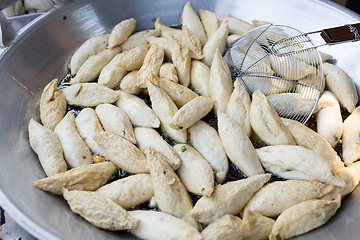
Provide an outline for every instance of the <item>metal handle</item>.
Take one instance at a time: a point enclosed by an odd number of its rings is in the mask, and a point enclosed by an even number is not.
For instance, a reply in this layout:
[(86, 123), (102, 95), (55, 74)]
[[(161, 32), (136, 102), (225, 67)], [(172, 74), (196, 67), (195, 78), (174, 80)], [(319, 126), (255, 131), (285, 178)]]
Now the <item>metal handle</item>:
[(15, 30), (7, 19), (1, 11), (2, 10), (11, 5), (17, 2), (19, 0), (3, 0), (1, 1), (0, 2), (0, 15), (1, 35), (1, 43), (3, 47), (6, 47), (10, 45), (12, 41), (16, 38), (17, 34), (17, 31)]
[(2, 10), (13, 4), (14, 4), (20, 0), (1, 0), (0, 3), (0, 10)]
[(1, 32), (1, 43), (3, 47), (7, 47), (10, 46), (11, 42), (16, 38), (17, 34), (17, 32), (12, 26), (8, 20), (3, 14), (4, 13), (0, 12), (0, 16)]
[[(9, 47), (12, 43), (13, 41), (16, 37), (20, 28), (25, 26), (26, 24), (30, 22), (38, 16), (41, 14), (32, 14), (22, 15), (17, 17), (13, 17), (7, 18), (4, 15), (1, 11), (2, 10), (11, 5), (15, 3), (20, 0), (0, 0), (0, 35), (1, 35), (0, 42), (0, 48)], [(54, 6), (59, 7), (60, 7), (70, 0), (49, 0)]]

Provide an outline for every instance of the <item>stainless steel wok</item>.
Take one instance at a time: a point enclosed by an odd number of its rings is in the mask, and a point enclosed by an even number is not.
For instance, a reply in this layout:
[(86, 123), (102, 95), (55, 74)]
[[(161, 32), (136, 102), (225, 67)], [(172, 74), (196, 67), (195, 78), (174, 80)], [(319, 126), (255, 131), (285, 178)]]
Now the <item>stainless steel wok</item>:
[[(41, 91), (46, 84), (54, 78), (62, 78), (67, 72), (66, 66), (72, 54), (80, 44), (90, 37), (106, 32), (123, 19), (134, 17), (138, 22), (136, 30), (151, 29), (156, 18), (160, 17), (162, 22), (169, 25), (179, 24), (181, 11), (186, 0), (159, 0), (155, 1), (137, 0), (104, 0), (100, 1), (90, 0), (68, 1), (37, 19), (31, 24), (22, 29), (14, 43), (2, 53), (0, 61), (0, 205), (25, 229), (37, 238), (49, 240), (54, 239), (136, 239), (126, 232), (113, 232), (101, 230), (93, 226), (71, 211), (66, 202), (59, 196), (44, 192), (34, 187), (33, 182), (45, 176), (35, 154), (29, 146), (27, 127), (30, 118), (39, 119), (38, 104)], [(330, 1), (297, 0), (191, 0), (196, 12), (201, 8), (211, 10), (223, 17), (227, 13), (248, 21), (255, 19), (290, 25), (306, 31), (331, 27), (360, 21), (360, 16)], [(324, 226), (296, 239), (359, 239), (360, 207), (360, 188), (358, 187), (352, 194), (345, 198), (339, 212)], [(320, 49), (331, 54), (336, 58), (336, 64), (345, 70), (352, 78), (359, 89), (360, 85), (360, 43), (350, 43), (337, 46)]]

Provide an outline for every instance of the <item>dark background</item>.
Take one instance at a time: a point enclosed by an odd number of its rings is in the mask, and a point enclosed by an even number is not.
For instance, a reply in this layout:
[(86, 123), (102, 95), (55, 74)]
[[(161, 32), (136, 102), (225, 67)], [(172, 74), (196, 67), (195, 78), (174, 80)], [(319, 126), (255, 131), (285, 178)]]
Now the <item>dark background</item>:
[(346, 7), (360, 14), (360, 0), (347, 0), (345, 4)]
[(353, 11), (358, 13), (359, 15), (360, 13), (360, 0), (332, 0), (335, 2), (344, 6), (345, 6)]

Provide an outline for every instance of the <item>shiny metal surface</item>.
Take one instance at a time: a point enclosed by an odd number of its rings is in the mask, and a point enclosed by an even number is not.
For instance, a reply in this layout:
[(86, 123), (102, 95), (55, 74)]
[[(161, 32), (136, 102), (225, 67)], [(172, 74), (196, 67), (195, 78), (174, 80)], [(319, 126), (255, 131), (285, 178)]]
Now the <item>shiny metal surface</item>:
[[(181, 11), (186, 0), (160, 0), (156, 1), (134, 0), (116, 0), (86, 1), (71, 1), (41, 16), (21, 31), (13, 45), (2, 53), (0, 60), (0, 135), (0, 205), (22, 226), (37, 238), (49, 240), (54, 239), (136, 239), (128, 233), (104, 231), (96, 228), (71, 212), (66, 202), (60, 197), (42, 191), (33, 186), (33, 182), (45, 176), (35, 154), (29, 146), (27, 127), (30, 118), (39, 119), (38, 103), (42, 88), (54, 78), (62, 78), (67, 71), (66, 67), (71, 55), (80, 44), (90, 37), (106, 32), (117, 23), (126, 18), (134, 17), (138, 22), (136, 30), (151, 28), (156, 18), (160, 17), (164, 24), (179, 24)], [(205, 0), (192, 0), (195, 10), (202, 8), (214, 11), (222, 18), (227, 13), (248, 21), (256, 19), (293, 26), (306, 32), (359, 21), (360, 17), (344, 8), (329, 1), (301, 0)], [(350, 196), (346, 197), (340, 210), (326, 225), (296, 239), (345, 239), (350, 240), (359, 239), (360, 205), (360, 188), (358, 187)], [(345, 70), (353, 79), (359, 90), (360, 84), (360, 43), (350, 43), (332, 47), (321, 48), (321, 50), (332, 54), (336, 59), (336, 64)]]

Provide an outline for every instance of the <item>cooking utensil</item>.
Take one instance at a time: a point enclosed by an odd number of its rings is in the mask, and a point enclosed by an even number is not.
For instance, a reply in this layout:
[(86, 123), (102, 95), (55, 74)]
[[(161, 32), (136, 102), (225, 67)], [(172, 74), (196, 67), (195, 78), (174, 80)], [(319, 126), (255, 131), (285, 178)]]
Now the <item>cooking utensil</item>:
[[(255, 90), (259, 90), (265, 94), (280, 116), (296, 120), (302, 123), (306, 123), (313, 113), (319, 99), (324, 86), (324, 82), (322, 68), (322, 61), (317, 49), (318, 47), (360, 40), (360, 36), (358, 32), (359, 24), (352, 25), (348, 24), (344, 26), (305, 33), (295, 28), (284, 25), (275, 25), (271, 24), (256, 28), (241, 37), (229, 47), (225, 55), (225, 58), (230, 68), (233, 78), (240, 78), (251, 95)], [(309, 35), (318, 34), (318, 32), (325, 42), (316, 46)]]
[[(303, 34), (300, 30), (284, 25), (274, 25), (270, 24), (256, 28), (241, 37), (228, 48), (225, 57), (233, 77), (241, 79), (251, 95), (255, 90), (259, 90), (268, 96), (269, 101), (275, 108), (280, 116), (293, 119), (298, 121), (304, 123), (311, 117), (320, 96), (323, 85), (322, 63), (320, 55), (315, 48), (310, 48), (314, 45), (310, 38)], [(291, 48), (292, 54), (286, 54), (279, 56), (275, 54), (271, 51), (274, 44)], [(302, 36), (295, 39), (289, 39), (293, 35)], [(296, 51), (305, 47), (308, 49), (298, 52)], [(310, 47), (304, 45), (310, 45)]]
[[(152, 28), (156, 18), (160, 17), (162, 22), (167, 25), (176, 25), (180, 23), (181, 9), (187, 1), (171, 0), (146, 1), (142, 0), (105, 0), (101, 1), (89, 0), (69, 1), (34, 20), (30, 25), (21, 30), (13, 43), (0, 55), (0, 135), (0, 205), (25, 229), (39, 239), (85, 239), (89, 240), (102, 239), (137, 239), (127, 232), (115, 232), (105, 231), (94, 227), (79, 216), (73, 213), (62, 197), (44, 192), (33, 186), (33, 181), (46, 177), (36, 156), (29, 146), (27, 128), (30, 118), (39, 119), (38, 104), (41, 92), (45, 85), (54, 78), (60, 78), (68, 73), (66, 65), (74, 51), (88, 38), (106, 32), (122, 20), (133, 17), (138, 21), (136, 31)], [(288, 1), (284, 0), (254, 0), (250, 1), (242, 0), (209, 1), (191, 0), (192, 4), (196, 11), (202, 8), (210, 10), (223, 17), (227, 13), (249, 22), (255, 19), (288, 24), (305, 31), (360, 21), (359, 15), (329, 1), (299, 0)], [(343, 239), (352, 240), (358, 239), (358, 223), (360, 219), (360, 188), (356, 188), (354, 192), (342, 201), (342, 205), (335, 216), (324, 226), (309, 233), (293, 239)], [(360, 84), (360, 68), (356, 67), (360, 64), (360, 48), (353, 45), (343, 44), (335, 48), (324, 47), (325, 52), (332, 54), (337, 60), (336, 64), (347, 72), (359, 88)]]
[[(300, 34), (287, 37), (276, 42), (270, 46), (270, 51), (278, 56), (282, 56), (302, 51), (306, 51), (312, 49), (324, 46), (334, 45), (349, 42), (355, 42), (360, 40), (360, 36), (359, 32), (360, 28), (360, 23), (355, 24), (347, 24), (343, 26), (325, 29)], [(320, 35), (324, 41), (324, 43), (306, 47), (305, 45), (311, 43), (311, 38), (307, 37), (314, 34), (320, 34)], [(301, 44), (302, 47), (297, 45)]]

